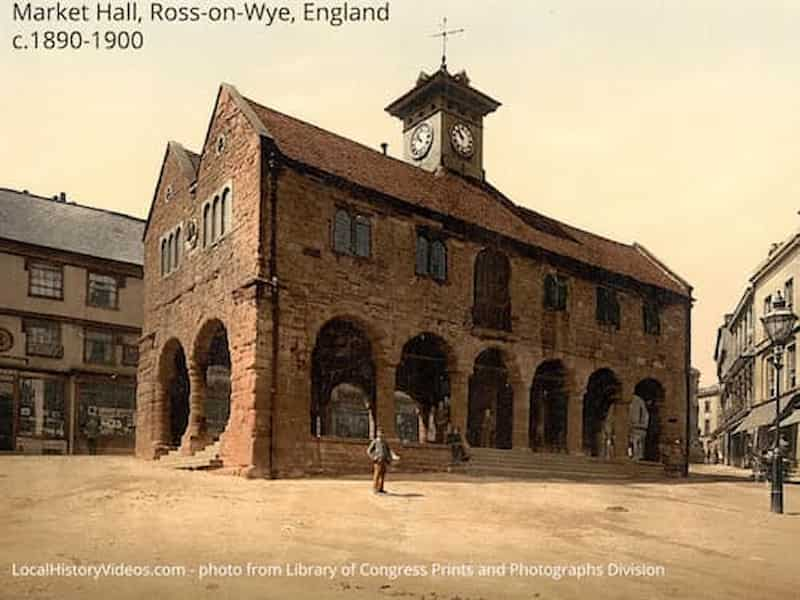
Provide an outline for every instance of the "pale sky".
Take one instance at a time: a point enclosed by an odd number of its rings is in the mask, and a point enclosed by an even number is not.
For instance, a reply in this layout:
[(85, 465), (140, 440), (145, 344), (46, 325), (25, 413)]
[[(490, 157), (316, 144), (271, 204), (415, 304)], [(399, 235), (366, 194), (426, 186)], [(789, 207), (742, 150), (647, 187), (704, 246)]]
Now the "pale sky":
[[(795, 0), (557, 0), (466, 2), (457, 0), (392, 0), (390, 23), (335, 27), (306, 23), (270, 29), (256, 24), (141, 24), (146, 46), (140, 52), (98, 51), (11, 51), (10, 35), (34, 29), (11, 21), (10, 1), (3, 0), (0, 15), (0, 185), (50, 196), (61, 191), (80, 203), (146, 216), (166, 142), (174, 138), (196, 151), (202, 143), (219, 82), (233, 83), (244, 95), (374, 147), (387, 140), (394, 155), (400, 154), (401, 126), (382, 109), (413, 84), (419, 71), (437, 68), (441, 48), (432, 37), (443, 15), (467, 33), (450, 41), (450, 70), (468, 69), (473, 85), (504, 103), (486, 122), (485, 166), (489, 180), (517, 202), (555, 218), (627, 243), (636, 241), (646, 246), (694, 286), (697, 301), (693, 315), (693, 363), (703, 372), (703, 385), (715, 382), (713, 350), (717, 325), (736, 303), (754, 266), (765, 256), (770, 244), (796, 230), (800, 174), (800, 3)], [(199, 0), (186, 0), (183, 4), (212, 5)], [(86, 33), (97, 25), (80, 25)]]

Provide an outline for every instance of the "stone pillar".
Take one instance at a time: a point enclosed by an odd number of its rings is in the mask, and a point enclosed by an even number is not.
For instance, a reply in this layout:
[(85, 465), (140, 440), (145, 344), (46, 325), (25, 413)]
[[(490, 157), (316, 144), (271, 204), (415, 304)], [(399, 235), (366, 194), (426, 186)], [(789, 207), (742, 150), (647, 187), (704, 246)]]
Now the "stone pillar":
[(466, 436), (468, 412), (469, 386), (469, 375), (467, 371), (461, 369), (448, 372), (450, 391), (450, 399), (451, 421), (453, 427), (458, 427), (462, 433)]
[(575, 386), (570, 389), (577, 391), (570, 394), (568, 400), (568, 404), (567, 447), (570, 454), (580, 455), (584, 454), (583, 441), (583, 400), (587, 390), (581, 386)]
[[(375, 384), (376, 396), (375, 403), (376, 425), (382, 429), (387, 439), (397, 439), (397, 434), (395, 424), (395, 402), (394, 395), (396, 387), (396, 365), (385, 359), (381, 359), (376, 362)], [(374, 430), (371, 434), (375, 434)]]
[(513, 416), (512, 445), (514, 449), (530, 448), (529, 439), (530, 390), (530, 385), (526, 380), (510, 381), (513, 391)]
[(193, 362), (188, 367), (188, 374), (190, 389), (189, 402), (190, 406), (189, 423), (181, 441), (181, 454), (190, 455), (206, 446), (205, 405), (206, 391), (205, 370)]
[(149, 403), (150, 421), (153, 449), (156, 456), (167, 452), (170, 445), (170, 422), (171, 400), (168, 387), (165, 383), (158, 382), (152, 396), (153, 400)]

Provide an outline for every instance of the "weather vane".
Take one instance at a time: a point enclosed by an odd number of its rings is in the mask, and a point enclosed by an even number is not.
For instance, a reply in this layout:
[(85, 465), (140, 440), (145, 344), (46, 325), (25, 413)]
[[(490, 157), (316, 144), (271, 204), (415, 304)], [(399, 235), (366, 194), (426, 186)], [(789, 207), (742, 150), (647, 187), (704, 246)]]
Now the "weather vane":
[(444, 17), (441, 26), (441, 32), (432, 35), (431, 37), (442, 37), (442, 68), (446, 70), (447, 64), (447, 40), (449, 36), (466, 32), (463, 28), (451, 30), (447, 30), (447, 17)]

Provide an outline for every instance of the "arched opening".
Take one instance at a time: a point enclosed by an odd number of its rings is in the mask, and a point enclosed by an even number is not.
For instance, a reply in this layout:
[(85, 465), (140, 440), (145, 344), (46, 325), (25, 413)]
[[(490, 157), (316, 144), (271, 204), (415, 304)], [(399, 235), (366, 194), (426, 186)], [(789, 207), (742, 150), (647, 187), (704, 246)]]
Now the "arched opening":
[(473, 372), (469, 382), (469, 397), (467, 435), (469, 443), (474, 446), (507, 449), (512, 448), (513, 412), (513, 390), (509, 381), (509, 375), (502, 352), (497, 349), (487, 349), (476, 358)]
[(475, 325), (500, 330), (511, 331), (511, 303), (510, 286), (511, 268), (509, 260), (506, 255), (499, 251), (491, 249), (485, 249), (476, 257), (474, 276), (474, 292), (473, 321)]
[(188, 427), (190, 408), (189, 400), (190, 388), (186, 358), (183, 348), (177, 340), (173, 339), (166, 344), (162, 352), (159, 369), (159, 379), (165, 396), (162, 401), (165, 402), (166, 422), (165, 440), (169, 446), (176, 448), (180, 446), (182, 437)]
[(592, 374), (589, 379), (586, 393), (583, 400), (583, 448), (585, 453), (592, 456), (601, 456), (605, 458), (612, 458), (616, 457), (615, 416), (614, 404), (621, 398), (621, 385), (615, 374), (610, 369), (601, 369)]
[(664, 388), (657, 380), (650, 378), (641, 381), (636, 385), (630, 411), (630, 447), (632, 457), (637, 460), (660, 461), (661, 457), (660, 443), (661, 431), (661, 409), (665, 396)]
[(205, 392), (203, 401), (204, 421), (204, 433), (209, 441), (215, 441), (219, 439), (227, 426), (230, 414), (231, 404), (231, 358), (227, 331), (223, 323), (217, 320), (213, 320), (205, 325), (199, 334), (196, 348), (197, 366), (203, 373), (203, 380), (205, 384)]
[(310, 427), (312, 435), (367, 439), (375, 433), (375, 367), (372, 356), (371, 344), (366, 334), (357, 324), (345, 319), (334, 319), (326, 324), (318, 335), (312, 358), (312, 389)]
[[(428, 333), (423, 333), (408, 341), (403, 348), (402, 358), (396, 374), (396, 389), (413, 399), (414, 416), (407, 410), (395, 414), (397, 431), (404, 430), (411, 430), (411, 425), (401, 424), (401, 420), (417, 419), (417, 437), (413, 441), (439, 443), (444, 443), (450, 418), (450, 392), (448, 370), (448, 353), (446, 343), (438, 336)], [(406, 405), (400, 408), (408, 409)]]
[(567, 452), (568, 395), (566, 387), (566, 371), (562, 362), (557, 360), (544, 362), (538, 367), (534, 376), (530, 394), (530, 412), (529, 435), (530, 447), (536, 451), (551, 452)]

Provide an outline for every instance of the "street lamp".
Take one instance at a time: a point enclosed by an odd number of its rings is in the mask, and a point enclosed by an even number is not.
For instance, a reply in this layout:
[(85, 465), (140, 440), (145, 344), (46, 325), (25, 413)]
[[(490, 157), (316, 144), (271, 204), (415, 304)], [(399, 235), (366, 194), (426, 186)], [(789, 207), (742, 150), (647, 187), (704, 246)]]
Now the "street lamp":
[(782, 366), (783, 353), (785, 345), (792, 338), (797, 317), (787, 305), (779, 289), (773, 298), (771, 311), (761, 319), (766, 333), (773, 348), (773, 365), (775, 369), (775, 400), (776, 404), (775, 423), (775, 436), (773, 446), (771, 499), (771, 512), (779, 514), (783, 514), (783, 474), (780, 444), (780, 373)]

